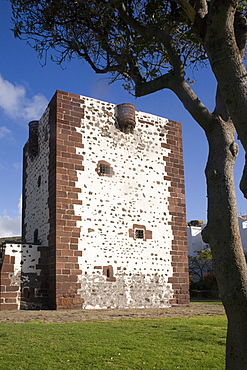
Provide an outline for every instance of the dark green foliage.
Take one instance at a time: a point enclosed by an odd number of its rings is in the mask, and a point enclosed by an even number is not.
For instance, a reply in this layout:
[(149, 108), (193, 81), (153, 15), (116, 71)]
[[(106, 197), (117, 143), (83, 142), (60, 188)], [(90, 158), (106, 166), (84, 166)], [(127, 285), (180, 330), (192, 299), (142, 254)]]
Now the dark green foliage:
[(211, 250), (209, 247), (199, 251), (195, 251), (195, 256), (188, 256), (189, 262), (190, 284), (190, 289), (191, 297), (206, 298), (218, 298), (219, 294), (218, 293), (218, 289), (215, 275), (213, 271), (212, 256)]
[(36, 50), (45, 63), (49, 49), (51, 52), (50, 57), (59, 64), (75, 56), (85, 60), (98, 73), (111, 72), (113, 80), (120, 78), (125, 81), (124, 88), (131, 89), (131, 83), (138, 84), (152, 80), (163, 75), (169, 75), (174, 67), (174, 53), (180, 55), (182, 68), (206, 59), (203, 47), (188, 18), (180, 6), (172, 1), (129, 0), (124, 11), (120, 0), (98, 0), (80, 1), (54, 0), (11, 0), (13, 12), (14, 28), (14, 35), (19, 38), (28, 39), (29, 44)]
[(212, 261), (212, 253), (210, 247), (207, 247), (203, 249), (198, 251), (194, 251), (195, 256), (189, 256), (189, 269), (190, 275), (191, 275), (195, 278), (200, 279), (199, 280), (203, 279), (203, 276), (205, 273), (212, 272), (213, 268)]

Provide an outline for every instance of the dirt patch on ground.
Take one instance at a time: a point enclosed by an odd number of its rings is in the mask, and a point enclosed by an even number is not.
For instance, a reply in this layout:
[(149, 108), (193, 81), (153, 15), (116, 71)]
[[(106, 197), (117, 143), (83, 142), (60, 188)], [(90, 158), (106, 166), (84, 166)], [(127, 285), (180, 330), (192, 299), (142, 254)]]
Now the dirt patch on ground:
[(224, 315), (225, 313), (223, 306), (219, 303), (193, 302), (189, 306), (183, 307), (174, 307), (158, 309), (151, 308), (137, 309), (124, 309), (78, 310), (47, 311), (0, 311), (0, 322), (13, 323), (23, 323), (38, 320), (44, 322), (71, 322), (96, 321), (109, 321), (115, 319), (142, 318), (182, 317), (186, 317), (214, 315)]

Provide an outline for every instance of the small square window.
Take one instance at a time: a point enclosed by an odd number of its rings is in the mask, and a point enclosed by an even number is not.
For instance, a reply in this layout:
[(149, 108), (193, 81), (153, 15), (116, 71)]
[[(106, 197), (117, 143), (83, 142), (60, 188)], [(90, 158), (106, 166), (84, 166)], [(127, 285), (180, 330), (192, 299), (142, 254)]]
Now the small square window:
[(102, 174), (110, 174), (110, 165), (104, 164), (100, 164), (99, 173)]
[(138, 239), (144, 239), (144, 230), (142, 229), (135, 229), (135, 238)]
[(108, 177), (112, 177), (114, 174), (113, 168), (111, 167), (110, 163), (107, 162), (102, 160), (103, 161), (99, 161), (95, 170), (99, 176)]

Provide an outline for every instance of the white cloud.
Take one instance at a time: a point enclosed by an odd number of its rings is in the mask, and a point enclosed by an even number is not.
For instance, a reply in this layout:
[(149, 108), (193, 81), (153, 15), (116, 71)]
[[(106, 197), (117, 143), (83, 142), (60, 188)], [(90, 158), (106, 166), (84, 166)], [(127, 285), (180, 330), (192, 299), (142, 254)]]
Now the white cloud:
[(19, 236), (21, 235), (21, 218), (20, 216), (13, 218), (12, 218), (7, 215), (3, 215), (5, 216), (0, 216), (0, 237)]
[(12, 133), (11, 132), (8, 128), (5, 127), (5, 126), (1, 126), (3, 127), (0, 127), (0, 139)]
[(18, 211), (21, 216), (22, 210), (22, 194), (19, 199), (18, 207)]
[(26, 99), (26, 105), (23, 110), (25, 119), (29, 120), (39, 119), (43, 113), (48, 103), (48, 102), (44, 95), (40, 94), (36, 94), (31, 100)]
[(12, 218), (6, 214), (6, 210), (3, 216), (0, 216), (0, 238), (3, 237), (20, 236), (21, 234), (21, 222), (22, 202), (22, 194), (19, 199), (18, 208), (19, 209), (15, 212), (19, 215), (17, 216)]
[(27, 98), (26, 94), (27, 94), (25, 87), (22, 85), (15, 85), (4, 79), (0, 74), (0, 108), (3, 108), (4, 113), (13, 119), (21, 119), (27, 121), (38, 119), (40, 118), (43, 112), (46, 107), (48, 102), (46, 98), (43, 94), (39, 94), (35, 95), (31, 98)]

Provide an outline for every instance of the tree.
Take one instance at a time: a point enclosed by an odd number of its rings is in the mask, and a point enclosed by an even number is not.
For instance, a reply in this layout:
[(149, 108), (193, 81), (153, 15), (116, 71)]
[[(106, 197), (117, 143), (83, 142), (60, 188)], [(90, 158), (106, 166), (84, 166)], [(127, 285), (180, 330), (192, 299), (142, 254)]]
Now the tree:
[[(208, 222), (203, 234), (204, 241), (210, 244), (220, 296), (224, 305), (228, 320), (226, 369), (245, 369), (247, 360), (247, 270), (238, 229), (237, 212), (233, 174), (233, 169), (239, 146), (234, 141), (235, 127), (246, 152), (247, 148), (247, 126), (245, 122), (247, 115), (247, 74), (242, 60), (246, 44), (247, 28), (245, 16), (246, 1), (224, 0), (193, 0), (189, 1), (185, 0), (71, 0), (12, 0), (15, 37), (26, 38), (41, 56), (46, 56), (49, 49), (53, 51), (52, 58), (59, 64), (75, 56), (86, 61), (96, 73), (110, 73), (113, 81), (119, 79), (124, 80), (124, 87), (137, 97), (146, 95), (162, 89), (170, 89), (175, 93), (187, 110), (204, 131), (209, 145), (209, 154), (206, 170), (208, 205)], [(191, 68), (205, 64), (208, 59), (218, 83), (215, 108), (212, 113), (206, 108), (193, 91), (186, 72)], [(245, 165), (241, 186), (243, 192), (247, 197), (247, 165)]]
[(212, 271), (213, 268), (212, 263), (212, 256), (211, 249), (208, 247), (201, 250), (199, 250), (195, 251), (195, 255), (191, 256), (189, 256), (189, 270), (190, 274), (194, 276), (197, 280), (203, 280), (203, 275), (208, 272)]
[(193, 256), (188, 256), (189, 263), (190, 283), (190, 291), (191, 297), (216, 298), (218, 297), (218, 288), (213, 269), (212, 260), (212, 253), (210, 247), (206, 247), (201, 250), (196, 250), (193, 254)]

